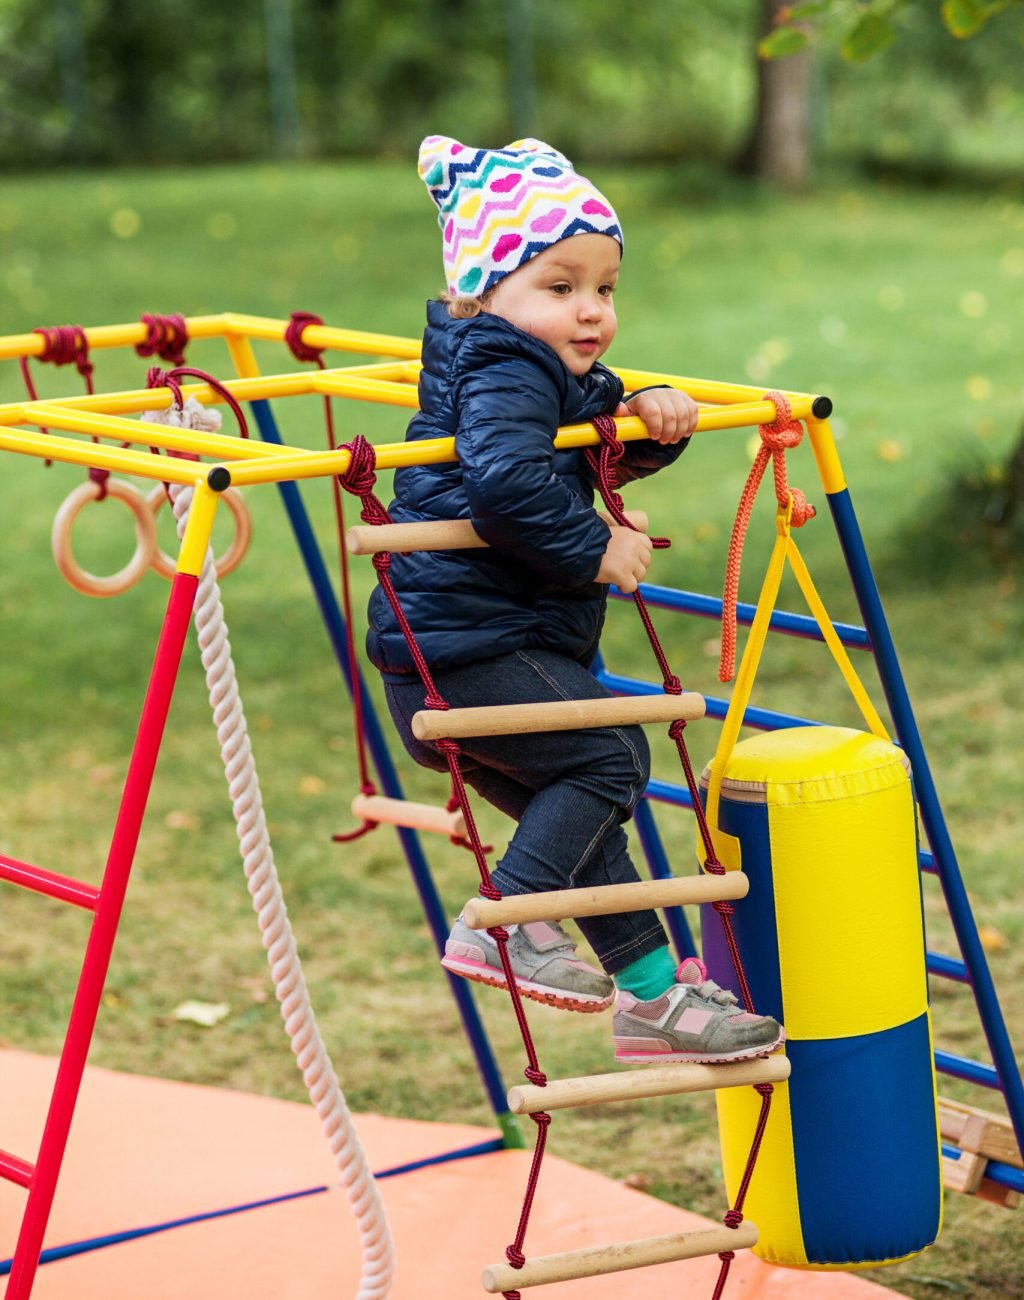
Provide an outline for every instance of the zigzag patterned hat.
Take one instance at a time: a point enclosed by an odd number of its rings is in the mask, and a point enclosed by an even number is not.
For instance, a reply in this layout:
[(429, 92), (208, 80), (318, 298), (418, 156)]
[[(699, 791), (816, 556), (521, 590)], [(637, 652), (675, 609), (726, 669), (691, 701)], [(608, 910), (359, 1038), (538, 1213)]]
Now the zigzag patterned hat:
[(443, 233), (443, 255), (448, 291), (455, 296), (479, 297), (511, 272), (556, 243), (577, 234), (598, 233), (611, 236), (623, 247), (621, 228), (609, 201), (585, 178), (575, 173), (569, 160), (548, 145), (535, 139), (519, 140), (500, 150), (475, 149), (443, 136), (427, 136), (419, 148), (418, 171), (439, 210), (439, 224)]

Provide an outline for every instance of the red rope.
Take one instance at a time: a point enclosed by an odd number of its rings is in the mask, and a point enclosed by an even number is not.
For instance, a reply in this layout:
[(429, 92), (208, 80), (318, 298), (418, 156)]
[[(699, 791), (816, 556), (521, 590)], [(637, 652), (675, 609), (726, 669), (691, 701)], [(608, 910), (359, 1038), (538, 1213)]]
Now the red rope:
[(147, 329), (147, 338), (135, 346), (136, 353), (143, 358), (158, 356), (164, 361), (174, 366), (183, 366), (185, 362), (185, 349), (189, 342), (189, 334), (185, 317), (177, 313), (166, 315), (143, 313), (140, 319)]
[[(617, 438), (616, 423), (610, 415), (595, 417), (593, 423), (601, 439), (600, 453), (596, 456), (589, 449), (585, 454), (594, 472), (597, 487), (607, 509), (614, 519), (623, 526), (636, 529), (623, 514), (621, 498), (614, 492), (615, 466), (625, 450)], [(668, 731), (675, 744), (686, 779), (706, 856), (704, 867), (710, 874), (721, 875), (726, 871), (718, 859), (683, 734), (686, 724), (683, 719), (671, 723)], [(770, 1108), (772, 1085), (754, 1085), (762, 1099), (761, 1111), (735, 1204), (724, 1217), (725, 1225), (736, 1229), (743, 1220), (742, 1207), (758, 1156)], [(753, 1013), (752, 998), (732, 924), (733, 908), (729, 901), (719, 900), (713, 906), (721, 921), (743, 1005), (748, 1012)], [(663, 678), (665, 694), (680, 695), (682, 690), (679, 678), (672, 673), (641, 592), (637, 589), (633, 598)], [(720, 1254), (722, 1265), (712, 1300), (720, 1300), (734, 1252), (728, 1251)], [(667, 539), (651, 539), (654, 545), (668, 546)], [(784, 462), (782, 471), (784, 488)]]
[(758, 426), (758, 431), (762, 441), (741, 494), (728, 551), (722, 613), (722, 636), (719, 681), (729, 682), (734, 674), (737, 630), (736, 609), (743, 545), (754, 501), (769, 459), (773, 461), (773, 473), (778, 504), (784, 509), (792, 498), (791, 526), (799, 528), (817, 513), (799, 489), (789, 489), (786, 477), (785, 450), (798, 446), (803, 436), (803, 426), (792, 418), (791, 407), (785, 396), (776, 390), (764, 394), (765, 399), (774, 403), (776, 410), (776, 421)]
[[(350, 468), (340, 476), (341, 486), (361, 500), (361, 520), (370, 525), (391, 523), (390, 516), (374, 493), (376, 452), (372, 445), (360, 435), (351, 444), (342, 444), (350, 453)], [(436, 742), (436, 748), (445, 758), (451, 775), (454, 806), (461, 810), (466, 826), (466, 840), (474, 855), (480, 878), (481, 897), (500, 899), (501, 895), (491, 878), (486, 856), (469, 800), (459, 764), (460, 747), (455, 739), (445, 738)], [(382, 589), (399, 625), (425, 690), (424, 707), (431, 709), (447, 710), (449, 706), (439, 691), (405, 614), (390, 576), (391, 553), (378, 552), (372, 561)], [(527, 1058), (524, 1078), (538, 1086), (544, 1086), (548, 1080), (541, 1069), (508, 951), (508, 931), (497, 925), (486, 932), (495, 940)], [(546, 1144), (546, 1133), (552, 1118), (546, 1112), (538, 1112), (531, 1117), (537, 1126), (537, 1137), (516, 1237), (505, 1253), (513, 1267), (521, 1268), (525, 1260), (522, 1250)], [(503, 1292), (507, 1300), (517, 1300), (519, 1292)]]
[[(367, 796), (376, 795), (377, 788), (371, 775), (366, 741), (361, 679), (354, 639), (349, 568), (345, 540), (345, 524), (342, 491), (338, 477), (332, 476), (331, 482), (339, 558), (339, 584), (345, 629), (345, 646), (353, 708), (353, 728), (360, 778), (360, 793)], [(284, 340), (297, 361), (314, 364), (324, 370), (323, 349), (302, 342), (302, 333), (308, 325), (323, 325), (323, 318), (313, 313), (293, 311), (285, 331)], [(364, 817), (361, 825), (352, 831), (334, 834), (331, 840), (343, 843), (353, 842), (376, 829), (379, 823)], [(337, 450), (332, 405), (328, 394), (323, 399), (326, 432), (329, 450)]]
[[(74, 364), (79, 373), (83, 377), (88, 394), (93, 395), (93, 365), (89, 358), (89, 345), (84, 329), (76, 324), (52, 327), (38, 327), (31, 332), (43, 335), (44, 347), (38, 355), (38, 360), (60, 366)], [(19, 358), (19, 366), (28, 395), (33, 402), (39, 400), (29, 367), (29, 358), (24, 356)], [(51, 459), (46, 459), (43, 464), (47, 467), (53, 464)], [(40, 427), (40, 432), (48, 435), (49, 429)]]

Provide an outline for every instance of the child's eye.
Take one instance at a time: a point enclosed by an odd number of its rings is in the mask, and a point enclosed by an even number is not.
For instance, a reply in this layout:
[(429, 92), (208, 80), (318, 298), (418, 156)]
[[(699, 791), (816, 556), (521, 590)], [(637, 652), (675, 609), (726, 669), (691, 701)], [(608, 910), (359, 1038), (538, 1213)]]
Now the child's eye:
[(571, 292), (570, 286), (566, 283), (557, 283), (550, 287), (553, 293), (559, 296), (564, 296)]
[(611, 297), (614, 292), (615, 286), (611, 284), (600, 285), (599, 292), (602, 296)]

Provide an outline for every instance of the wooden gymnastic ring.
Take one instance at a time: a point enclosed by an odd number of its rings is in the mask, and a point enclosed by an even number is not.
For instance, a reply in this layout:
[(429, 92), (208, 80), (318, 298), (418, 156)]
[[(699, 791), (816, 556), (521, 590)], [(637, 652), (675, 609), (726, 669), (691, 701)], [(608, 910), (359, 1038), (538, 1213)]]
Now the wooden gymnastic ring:
[[(236, 529), (234, 538), (222, 556), (214, 559), (218, 578), (225, 576), (237, 568), (246, 554), (251, 541), (252, 531), (251, 517), (243, 496), (237, 489), (228, 488), (221, 495), (235, 519)], [(176, 571), (176, 561), (155, 544), (152, 566), (163, 578), (172, 579)], [(161, 483), (151, 490), (146, 499), (155, 524), (155, 517), (167, 498), (165, 487)]]
[(132, 558), (121, 570), (107, 577), (100, 577), (81, 568), (74, 556), (71, 545), (71, 533), (75, 519), (85, 504), (100, 499), (101, 486), (91, 479), (82, 483), (69, 494), (56, 513), (51, 534), (52, 549), (58, 569), (69, 584), (84, 594), (96, 597), (110, 597), (120, 594), (135, 585), (149, 569), (158, 548), (155, 522), (144, 498), (131, 483), (111, 477), (106, 480), (105, 495), (123, 502), (134, 515), (137, 544)]

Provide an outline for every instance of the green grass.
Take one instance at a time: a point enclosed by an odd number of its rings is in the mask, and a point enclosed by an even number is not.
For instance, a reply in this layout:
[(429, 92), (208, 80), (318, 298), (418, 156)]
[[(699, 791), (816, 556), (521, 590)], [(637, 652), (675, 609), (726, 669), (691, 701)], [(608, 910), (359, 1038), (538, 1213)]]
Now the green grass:
[[(832, 394), (841, 452), (978, 920), (997, 932), (991, 960), (1013, 1038), (1024, 1038), (1024, 890), (1020, 870), (1020, 541), (989, 535), (964, 481), (994, 476), (1016, 438), (1024, 397), (1017, 339), (1024, 311), (1024, 206), (1011, 195), (924, 194), (850, 186), (792, 199), (732, 188), (690, 173), (618, 170), (599, 177), (622, 215), (627, 238), (613, 363)], [(348, 704), (274, 491), (249, 491), (256, 533), (249, 561), (223, 584), (231, 636), (280, 870), (315, 1003), (353, 1109), (488, 1124), (490, 1117), (396, 842), (386, 829), (344, 848), (329, 839), (352, 824), (347, 804), (357, 782)], [(409, 335), (420, 332), (423, 300), (441, 283), (438, 232), (412, 167), (354, 165), (55, 175), (6, 182), (0, 205), (7, 293), (0, 334), (68, 320), (93, 324), (135, 319), (141, 311), (319, 313), (332, 323)], [(303, 1090), (283, 1038), (242, 876), (195, 646), (189, 645), (170, 720), (91, 1059), (109, 1067), (300, 1098)], [(91, 880), (98, 879), (167, 592), (155, 575), (116, 601), (87, 601), (62, 583), (48, 551), (53, 512), (81, 473), (3, 456), (4, 530), (0, 575), (2, 852)], [(698, 1097), (558, 1115), (550, 1149), (617, 1177), (644, 1173), (654, 1194), (714, 1216), (723, 1210), (712, 1102)], [(713, 592), (720, 588), (728, 532), (749, 458), (747, 433), (701, 435), (676, 472), (631, 490), (675, 546), (656, 560), (655, 581)], [(59, 1050), (87, 923), (81, 915), (14, 890), (5, 890), (1, 1041), (47, 1053)], [(907, 1296), (1011, 1297), (1018, 1286), (1022, 1218), (973, 1201), (949, 1199), (945, 1234), (932, 1252), (877, 1276)], [(755, 701), (856, 726), (857, 717), (824, 650), (809, 644), (771, 641)], [(808, 448), (791, 455), (790, 478), (823, 508), (799, 541), (834, 618), (858, 619)], [(609, 1065), (606, 1021), (531, 1013), (542, 1063), (552, 1076), (603, 1071)], [(660, 616), (664, 640), (688, 687), (716, 693), (715, 625)], [(939, 1043), (985, 1057), (969, 992), (938, 982), (933, 992)], [(113, 504), (86, 512), (81, 541), (87, 563), (121, 564), (132, 546), (126, 516)], [(613, 606), (604, 649), (613, 669), (650, 677), (654, 669), (629, 608)], [(428, 846), (445, 906), (454, 911), (473, 889), (472, 859), (446, 842)], [(480, 1007), (508, 1081), (522, 1069), (521, 1049), (503, 998), (480, 996)], [(400, 438), (403, 414), (359, 405), (340, 410), (342, 437)], [(762, 501), (748, 540), (742, 596), (753, 599), (771, 535), (771, 508)], [(139, 387), (148, 364), (128, 352), (96, 353), (100, 388)], [(319, 405), (298, 400), (277, 411), (288, 439), (322, 446)], [(173, 1021), (170, 1012), (186, 998), (229, 1002), (232, 1015), (209, 1031)], [(691, 867), (692, 821), (680, 811), (657, 811), (678, 870)], [(954, 953), (937, 887), (925, 881), (931, 947)], [(332, 550), (330, 497), (323, 483), (305, 494), (328, 560)], [(409, 794), (435, 801), (445, 795), (439, 780), (401, 763)], [(78, 391), (77, 375), (33, 367), (43, 394)], [(229, 373), (222, 344), (190, 348), (192, 363)], [(716, 732), (710, 724), (690, 728), (695, 762), (711, 756)], [(268, 373), (294, 368), (281, 347), (257, 349)], [(0, 367), (0, 401), (20, 395), (16, 365)], [(371, 954), (384, 933), (398, 954), (385, 975)], [(656, 774), (675, 780), (667, 741), (655, 739)], [(484, 808), (483, 832), (500, 845), (509, 827)], [(992, 1096), (945, 1081), (942, 1091), (987, 1106)], [(369, 566), (356, 566), (357, 607), (369, 591)], [(802, 608), (790, 582), (782, 603)]]

